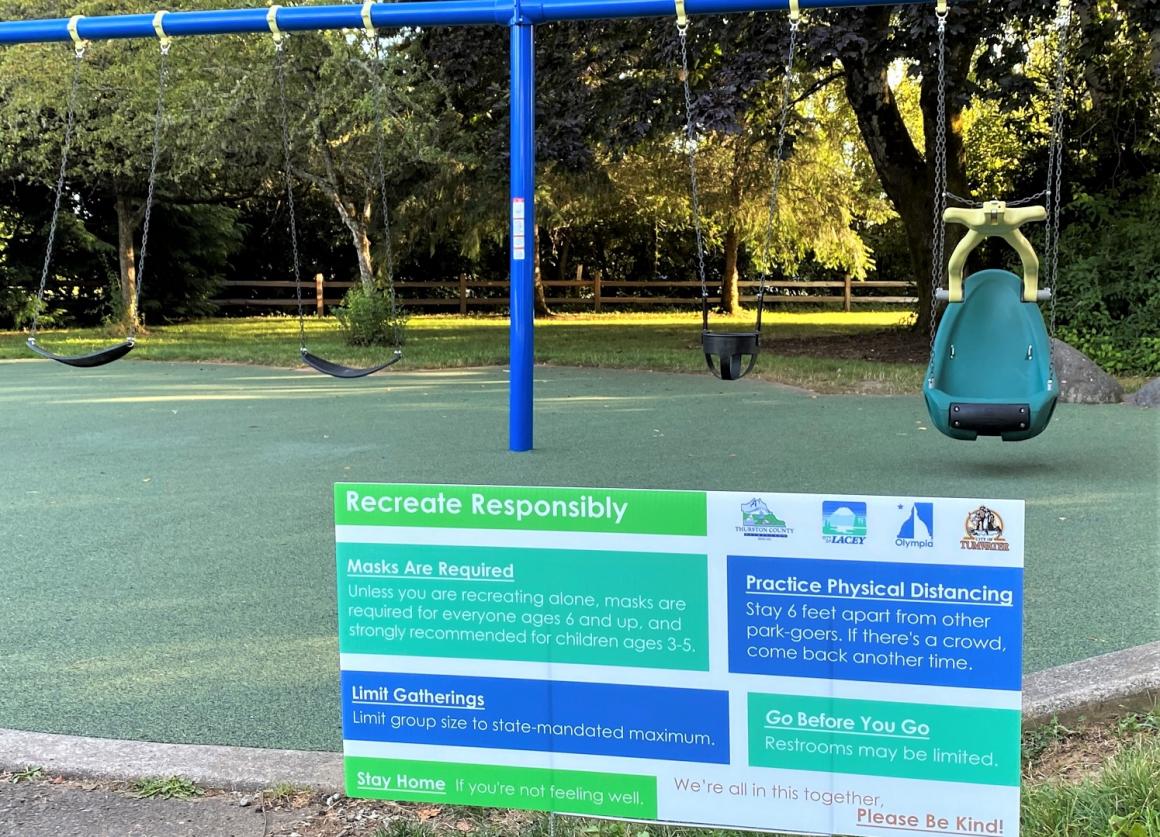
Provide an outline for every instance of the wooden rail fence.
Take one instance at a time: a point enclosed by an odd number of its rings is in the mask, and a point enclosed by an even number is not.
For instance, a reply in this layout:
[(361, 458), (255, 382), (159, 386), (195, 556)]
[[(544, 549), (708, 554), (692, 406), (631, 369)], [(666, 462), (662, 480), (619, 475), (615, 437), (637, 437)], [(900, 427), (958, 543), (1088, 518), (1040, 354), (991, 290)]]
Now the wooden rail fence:
[[(699, 294), (650, 296), (639, 295), (641, 290), (700, 289), (698, 281), (608, 281), (597, 274), (590, 280), (544, 280), (545, 295), (550, 306), (583, 306), (599, 312), (608, 306), (694, 306), (700, 303)], [(916, 301), (913, 283), (902, 281), (858, 281), (846, 280), (766, 282), (766, 305), (797, 304), (838, 304), (847, 312), (856, 304), (891, 305), (913, 305)], [(457, 282), (395, 282), (400, 303), (410, 308), (449, 307), (465, 314), (474, 309), (507, 307), (509, 281), (472, 281), (462, 275)], [(293, 281), (225, 281), (222, 289), (228, 294), (212, 302), (224, 308), (298, 308), (297, 296), (288, 294), (296, 287)], [(341, 294), (357, 283), (348, 281), (325, 281), (321, 273), (311, 282), (303, 282), (302, 303), (305, 311), (318, 316), (341, 303)], [(739, 286), (752, 292), (741, 295), (741, 301), (751, 303), (756, 300), (753, 290), (760, 284), (756, 281), (740, 281)], [(891, 289), (901, 292), (895, 295), (876, 295), (862, 293), (869, 289)], [(286, 296), (271, 296), (278, 291), (287, 292)], [(564, 296), (551, 292), (564, 289)], [(711, 302), (715, 305), (719, 298), (713, 295)], [(818, 293), (835, 290), (839, 293)]]

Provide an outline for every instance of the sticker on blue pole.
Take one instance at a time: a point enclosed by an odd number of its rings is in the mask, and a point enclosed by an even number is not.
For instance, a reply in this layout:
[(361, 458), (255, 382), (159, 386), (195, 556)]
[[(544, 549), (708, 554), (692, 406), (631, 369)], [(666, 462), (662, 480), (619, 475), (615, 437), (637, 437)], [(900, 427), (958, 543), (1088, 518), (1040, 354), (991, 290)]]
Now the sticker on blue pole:
[(512, 260), (524, 260), (526, 251), (525, 247), (526, 209), (525, 200), (521, 198), (512, 198)]

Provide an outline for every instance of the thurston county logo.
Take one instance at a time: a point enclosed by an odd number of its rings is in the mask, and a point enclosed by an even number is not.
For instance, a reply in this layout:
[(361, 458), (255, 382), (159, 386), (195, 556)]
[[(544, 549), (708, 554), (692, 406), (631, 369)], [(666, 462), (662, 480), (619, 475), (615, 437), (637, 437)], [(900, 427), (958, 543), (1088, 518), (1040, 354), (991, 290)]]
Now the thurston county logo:
[(933, 548), (934, 519), (934, 507), (932, 502), (913, 502), (910, 506), (908, 512), (905, 504), (898, 504), (898, 511), (906, 513), (896, 537), (895, 546), (918, 549)]
[(786, 522), (770, 511), (764, 501), (759, 498), (756, 497), (741, 505), (742, 525), (735, 529), (748, 537), (771, 538), (785, 538), (793, 533), (793, 529), (787, 526)]
[(848, 544), (859, 545), (864, 543), (867, 533), (867, 506), (865, 502), (840, 501), (823, 501), (823, 523), (822, 532), (824, 542), (832, 544)]
[(960, 542), (962, 549), (1001, 551), (1009, 551), (1010, 547), (1004, 537), (1004, 523), (998, 512), (981, 504), (978, 508), (968, 513), (964, 522), (965, 535)]

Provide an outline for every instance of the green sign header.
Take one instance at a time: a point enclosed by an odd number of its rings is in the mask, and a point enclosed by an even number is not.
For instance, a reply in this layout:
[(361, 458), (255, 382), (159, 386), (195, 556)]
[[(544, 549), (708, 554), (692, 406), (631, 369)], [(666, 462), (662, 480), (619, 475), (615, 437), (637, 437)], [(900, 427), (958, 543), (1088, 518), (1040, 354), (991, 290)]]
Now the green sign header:
[(349, 525), (591, 532), (693, 536), (707, 535), (707, 504), (705, 492), (529, 487), (339, 483), (335, 485), (336, 525)]

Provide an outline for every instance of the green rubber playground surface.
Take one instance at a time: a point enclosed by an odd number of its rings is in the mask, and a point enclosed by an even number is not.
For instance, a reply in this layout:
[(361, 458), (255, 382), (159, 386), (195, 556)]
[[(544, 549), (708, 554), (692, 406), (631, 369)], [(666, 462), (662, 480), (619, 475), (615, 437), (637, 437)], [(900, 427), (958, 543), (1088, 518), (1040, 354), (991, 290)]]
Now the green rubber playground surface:
[(389, 374), (353, 382), (249, 367), (125, 362), (86, 372), (32, 360), (0, 365), (0, 727), (150, 740), (338, 750), (340, 739), (331, 485), (339, 480), (540, 484), (1022, 498), (1027, 501), (1026, 668), (1029, 672), (1160, 638), (1160, 412), (1121, 406), (1060, 406), (1049, 430), (1024, 443), (950, 442), (928, 427), (920, 397), (811, 396), (748, 380), (727, 385), (705, 376), (547, 368), (537, 369), (537, 451), (528, 455), (507, 453), (507, 386), (502, 369)]

